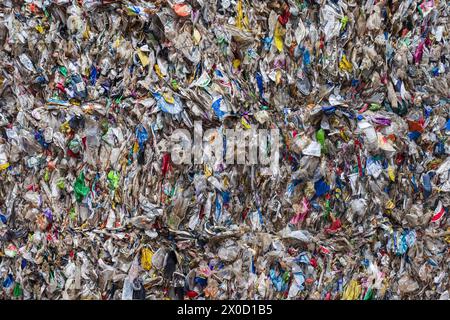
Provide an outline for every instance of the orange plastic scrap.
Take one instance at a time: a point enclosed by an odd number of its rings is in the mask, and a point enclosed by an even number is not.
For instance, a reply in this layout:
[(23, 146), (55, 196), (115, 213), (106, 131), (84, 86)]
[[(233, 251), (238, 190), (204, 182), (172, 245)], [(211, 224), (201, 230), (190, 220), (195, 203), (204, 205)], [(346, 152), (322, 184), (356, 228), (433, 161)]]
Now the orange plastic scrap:
[(181, 4), (175, 4), (173, 7), (173, 9), (178, 16), (185, 17), (189, 16), (191, 13), (191, 6), (188, 4), (183, 3)]
[(423, 132), (424, 129), (422, 123), (419, 121), (414, 121), (408, 120), (409, 131), (412, 131)]

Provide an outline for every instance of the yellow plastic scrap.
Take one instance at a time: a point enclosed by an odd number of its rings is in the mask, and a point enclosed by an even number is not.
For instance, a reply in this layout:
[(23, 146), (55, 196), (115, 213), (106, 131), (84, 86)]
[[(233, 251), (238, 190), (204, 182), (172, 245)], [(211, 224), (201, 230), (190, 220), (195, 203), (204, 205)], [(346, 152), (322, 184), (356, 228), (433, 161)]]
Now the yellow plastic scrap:
[(141, 264), (143, 269), (148, 271), (149, 270), (151, 269), (152, 265), (152, 261), (153, 253), (150, 249), (146, 248), (142, 248), (141, 253)]
[(7, 169), (10, 165), (9, 162), (5, 162), (7, 163), (0, 164), (0, 171)]
[(352, 65), (347, 59), (346, 55), (343, 55), (341, 60), (339, 64), (339, 68), (342, 70), (349, 72), (353, 71), (352, 70)]
[(164, 99), (167, 103), (172, 104), (176, 101), (175, 100), (169, 93), (164, 93), (163, 96)]
[[(448, 235), (444, 237), (445, 241), (450, 244), (450, 235)], [(447, 230), (447, 232), (450, 232), (450, 227), (448, 227)]]
[(90, 33), (90, 29), (88, 24), (86, 24), (86, 27), (84, 32), (83, 33), (83, 39), (85, 40), (89, 39)]
[(244, 129), (249, 130), (247, 129), (251, 129), (251, 125), (248, 122), (243, 116), (241, 119), (241, 123), (244, 128)]
[(277, 21), (274, 32), (274, 41), (275, 45), (279, 52), (282, 52), (283, 48), (283, 39), (284, 31), (282, 25)]
[(349, 141), (349, 137), (346, 135), (344, 130), (340, 130), (340, 135), (342, 139), (346, 142), (347, 142)]
[[(119, 170), (121, 171), (125, 171), (126, 167), (127, 167), (127, 163), (128, 161), (126, 157), (123, 157), (121, 161), (119, 163), (121, 169)], [(118, 190), (117, 188), (116, 192)]]
[(117, 49), (120, 45), (122, 40), (121, 36), (120, 38), (117, 38), (114, 43), (113, 46), (113, 48)]
[(35, 28), (38, 32), (42, 34), (43, 32), (44, 34), (44, 29), (41, 25), (37, 25)]
[(204, 172), (205, 172), (204, 174), (206, 178), (210, 177), (212, 175), (212, 171), (209, 167), (209, 166), (205, 164), (204, 167)]
[(155, 72), (160, 78), (164, 78), (164, 75), (162, 73), (158, 64), (155, 64), (154, 67)]
[(277, 69), (275, 78), (275, 82), (278, 86), (279, 83), (280, 85), (282, 74), (280, 69)]
[(142, 50), (138, 49), (137, 53), (143, 67), (146, 67), (149, 63), (149, 58)]
[(189, 78), (187, 82), (189, 84), (190, 84), (194, 81), (195, 77), (195, 72), (193, 72), (191, 76)]
[(133, 148), (133, 153), (137, 153), (139, 150), (139, 146), (138, 142), (135, 142)]
[(361, 293), (362, 289), (360, 284), (355, 280), (351, 280), (349, 284), (347, 285), (345, 290), (344, 291), (342, 300), (357, 300), (359, 297)]
[(60, 127), (60, 131), (63, 133), (69, 133), (71, 130), (70, 126), (68, 121), (64, 122)]
[(391, 181), (395, 182), (395, 171), (394, 167), (390, 166), (388, 168), (388, 174)]
[(243, 13), (242, 4), (242, 0), (238, 0), (237, 7), (237, 15), (236, 26), (240, 29), (242, 30), (243, 26), (242, 24), (243, 20)]
[(70, 104), (73, 105), (77, 106), (81, 106), (81, 103), (77, 100), (72, 98), (72, 99), (69, 100)]
[(201, 39), (201, 35), (197, 29), (195, 29), (194, 28), (193, 33), (194, 44), (197, 45), (199, 44)]
[(342, 190), (340, 188), (336, 188), (335, 191), (335, 196), (338, 200), (339, 199), (342, 193)]
[(241, 63), (242, 62), (238, 59), (234, 59), (233, 62), (233, 67), (236, 69), (238, 69)]
[(380, 297), (384, 297), (385, 294), (389, 286), (389, 283), (387, 279), (385, 279), (387, 278), (383, 279), (383, 285), (380, 291), (379, 290), (379, 295)]
[(223, 184), (225, 188), (228, 188), (229, 184), (229, 178), (226, 176), (224, 176), (223, 180)]
[(395, 204), (393, 200), (391, 199), (389, 199), (386, 204), (386, 209), (391, 210), (395, 208)]
[(311, 197), (315, 194), (315, 190), (314, 185), (311, 181), (308, 181), (306, 184), (306, 186), (304, 190), (305, 194), (305, 196), (310, 197)]

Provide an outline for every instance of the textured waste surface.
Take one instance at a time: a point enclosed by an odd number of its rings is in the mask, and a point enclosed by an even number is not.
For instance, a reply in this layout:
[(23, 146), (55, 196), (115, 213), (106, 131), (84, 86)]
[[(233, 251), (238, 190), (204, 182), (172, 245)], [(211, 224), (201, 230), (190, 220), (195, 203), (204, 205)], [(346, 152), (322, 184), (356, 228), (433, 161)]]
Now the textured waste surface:
[[(450, 190), (449, 121), (449, 8), (444, 1), (294, 1), (194, 0), (190, 1), (2, 0), (0, 6), (0, 255), (1, 299), (449, 299)], [(261, 166), (218, 163), (206, 158), (203, 164), (176, 165), (171, 157), (173, 130), (183, 128), (193, 133), (193, 122), (201, 120), (205, 128), (278, 129), (281, 134), (279, 170), (270, 175), (261, 174)]]

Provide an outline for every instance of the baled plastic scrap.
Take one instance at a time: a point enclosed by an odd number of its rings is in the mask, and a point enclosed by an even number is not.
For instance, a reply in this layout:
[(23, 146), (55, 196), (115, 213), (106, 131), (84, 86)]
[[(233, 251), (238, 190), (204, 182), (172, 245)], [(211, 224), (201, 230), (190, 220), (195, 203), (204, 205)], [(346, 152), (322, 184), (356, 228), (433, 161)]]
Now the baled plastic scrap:
[[(0, 3), (0, 269), (2, 299), (339, 299), (351, 300), (386, 299), (449, 299), (450, 191), (449, 8), (444, 1), (301, 1), (193, 0), (189, 1), (37, 0), (19, 1), (5, 0)], [(231, 164), (204, 156), (204, 164), (180, 165), (173, 163), (171, 134), (181, 127), (196, 135), (195, 121), (202, 121), (204, 128), (278, 129), (281, 134), (279, 170), (265, 176), (260, 165)], [(203, 148), (210, 148), (213, 139), (203, 138)]]

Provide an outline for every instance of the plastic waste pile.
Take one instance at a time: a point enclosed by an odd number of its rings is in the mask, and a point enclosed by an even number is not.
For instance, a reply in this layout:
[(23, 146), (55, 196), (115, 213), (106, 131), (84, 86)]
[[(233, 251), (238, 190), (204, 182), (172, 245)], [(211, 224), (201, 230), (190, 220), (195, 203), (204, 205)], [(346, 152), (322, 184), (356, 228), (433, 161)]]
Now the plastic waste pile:
[[(0, 8), (0, 299), (322, 299), (326, 300), (413, 299), (449, 299), (450, 191), (450, 84), (449, 7), (445, 1), (343, 1), (173, 0), (169, 1), (59, 0), (2, 0)], [(172, 131), (182, 128), (194, 133), (194, 121), (201, 121), (205, 128), (278, 129), (281, 135), (279, 171), (264, 176), (259, 165), (214, 163), (206, 159), (203, 164), (177, 165), (171, 157)], [(204, 148), (212, 142), (204, 138)]]

